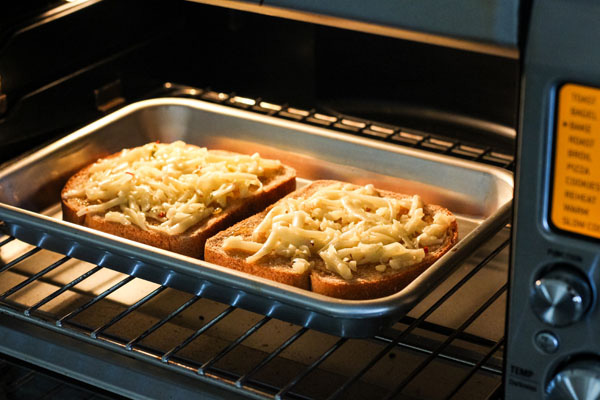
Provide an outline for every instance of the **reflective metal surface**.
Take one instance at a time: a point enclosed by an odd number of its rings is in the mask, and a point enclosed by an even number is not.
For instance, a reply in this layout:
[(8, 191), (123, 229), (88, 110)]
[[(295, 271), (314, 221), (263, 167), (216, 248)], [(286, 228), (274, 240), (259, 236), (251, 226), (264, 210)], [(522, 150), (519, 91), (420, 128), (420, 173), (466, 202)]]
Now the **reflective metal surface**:
[(600, 399), (600, 362), (596, 360), (582, 360), (569, 365), (556, 374), (556, 375), (550, 382), (546, 390), (549, 400), (595, 400)]
[(532, 306), (537, 316), (546, 323), (552, 326), (566, 326), (580, 320), (588, 309), (592, 300), (592, 292), (591, 288), (584, 278), (579, 276), (574, 269), (572, 272), (565, 268), (552, 271), (541, 277), (535, 282), (532, 300)]
[[(449, 157), (406, 148), (281, 119), (189, 99), (156, 99), (133, 104), (66, 137), (27, 158), (6, 167), (0, 174), (0, 218), (6, 222), (5, 232), (35, 245), (108, 268), (266, 315), (342, 336), (370, 336), (403, 315), (441, 281), (457, 265), (487, 239), (504, 226), (509, 216), (512, 197), (512, 175), (505, 170)], [(270, 281), (61, 221), (57, 202), (62, 185), (72, 173), (101, 156), (156, 140), (168, 142), (178, 139), (203, 146), (247, 153), (259, 152), (263, 156), (277, 159), (297, 169), (299, 177), (306, 179), (338, 179), (360, 184), (375, 182), (377, 187), (400, 192), (421, 194), (425, 201), (446, 206), (458, 216), (460, 241), (452, 250), (402, 291), (386, 298), (364, 301), (338, 300), (291, 287), (285, 287)]]

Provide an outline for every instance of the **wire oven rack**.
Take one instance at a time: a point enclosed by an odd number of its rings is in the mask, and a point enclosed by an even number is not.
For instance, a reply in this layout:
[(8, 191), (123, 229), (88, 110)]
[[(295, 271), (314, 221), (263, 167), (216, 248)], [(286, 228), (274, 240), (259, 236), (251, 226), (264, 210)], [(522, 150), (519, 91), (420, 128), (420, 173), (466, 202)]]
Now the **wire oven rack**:
[[(26, 321), (80, 339), (90, 340), (117, 352), (133, 356), (137, 361), (157, 363), (202, 380), (228, 386), (232, 391), (258, 398), (325, 399), (368, 398), (487, 398), (497, 396), (501, 387), (502, 368), (503, 322), (499, 321), (500, 330), (481, 336), (468, 331), (483, 315), (492, 311), (493, 318), (502, 318), (506, 282), (476, 295), (480, 304), (470, 307), (467, 317), (451, 326), (440, 325), (433, 317), (455, 307), (462, 307), (461, 303), (485, 277), (484, 271), (506, 264), (507, 232), (504, 238), (492, 238), (494, 249), (471, 266), (461, 269), (449, 279), (452, 283), (443, 293), (435, 292), (410, 314), (381, 335), (366, 339), (337, 338), (187, 294), (27, 245), (9, 237), (2, 239), (0, 251), (11, 256), (0, 269), (0, 311)], [(428, 379), (436, 379), (435, 388), (423, 388)]]
[(151, 93), (148, 97), (161, 97), (165, 96), (191, 98), (233, 107), (317, 126), (345, 133), (393, 143), (398, 145), (452, 156), (504, 168), (510, 170), (514, 170), (514, 156), (492, 146), (483, 146), (476, 142), (468, 143), (441, 135), (412, 130), (396, 126), (378, 123), (350, 116), (325, 112), (318, 110), (294, 107), (287, 104), (275, 104), (259, 98), (251, 98), (242, 96), (235, 93), (226, 93), (206, 88), (199, 88), (167, 82), (158, 89)]
[[(377, 336), (364, 339), (349, 339), (332, 336), (188, 294), (29, 245), (7, 236), (0, 237), (0, 340), (4, 332), (2, 316), (25, 323), (24, 335), (35, 326), (51, 337), (50, 332), (74, 339), (77, 347), (89, 344), (109, 350), (102, 357), (126, 356), (131, 370), (136, 365), (144, 370), (145, 382), (127, 393), (128, 397), (164, 397), (152, 384), (166, 380), (171, 391), (184, 386), (166, 377), (168, 373), (191, 378), (191, 394), (209, 387), (223, 388), (228, 396), (274, 399), (495, 399), (501, 397), (505, 304), (506, 300), (509, 230), (505, 228), (473, 255), (440, 286), (397, 323)], [(376, 136), (383, 140), (398, 140), (403, 144), (510, 168), (514, 165), (511, 157), (438, 138), (341, 118), (211, 91), (167, 85), (172, 95), (189, 96), (268, 113), (309, 123), (322, 124), (353, 134)], [(92, 383), (107, 390), (124, 391), (129, 377), (104, 374)], [(86, 380), (75, 371), (84, 367), (73, 360), (71, 369), (48, 365), (50, 369)], [(15, 352), (26, 357), (28, 350), (21, 349)]]

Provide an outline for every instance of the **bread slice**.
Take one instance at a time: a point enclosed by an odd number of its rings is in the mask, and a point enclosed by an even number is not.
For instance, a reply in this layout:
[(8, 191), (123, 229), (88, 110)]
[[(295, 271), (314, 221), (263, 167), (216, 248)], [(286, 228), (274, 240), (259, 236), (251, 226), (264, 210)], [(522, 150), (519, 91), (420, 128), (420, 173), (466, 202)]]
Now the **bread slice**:
[[(78, 211), (89, 204), (86, 200), (76, 197), (67, 198), (66, 193), (70, 190), (81, 186), (89, 177), (89, 170), (93, 164), (90, 164), (72, 176), (65, 185), (61, 193), (61, 201), (64, 220), (85, 226), (135, 241), (196, 258), (203, 258), (205, 241), (210, 237), (229, 226), (245, 218), (258, 212), (295, 189), (295, 169), (282, 165), (275, 172), (260, 179), (263, 185), (263, 190), (248, 197), (231, 201), (220, 213), (213, 215), (189, 228), (185, 232), (178, 234), (169, 234), (161, 231), (151, 230), (143, 230), (134, 224), (126, 225), (116, 222), (107, 221), (104, 217), (105, 213), (77, 215)], [(236, 154), (228, 152), (216, 150), (209, 151), (224, 154)], [(159, 222), (148, 219), (149, 224)], [(120, 152), (108, 157), (118, 157)]]
[[(258, 214), (250, 217), (208, 239), (205, 249), (205, 260), (217, 264), (283, 283), (291, 285), (336, 298), (361, 300), (382, 297), (398, 292), (411, 282), (450, 249), (458, 240), (458, 227), (455, 219), (451, 223), (441, 244), (429, 247), (423, 260), (416, 264), (396, 270), (388, 268), (383, 273), (376, 270), (376, 264), (366, 264), (358, 266), (358, 271), (353, 273), (353, 278), (346, 280), (337, 274), (326, 269), (323, 260), (317, 255), (313, 255), (314, 268), (301, 272), (296, 272), (291, 266), (291, 259), (280, 256), (267, 255), (254, 264), (246, 261), (250, 253), (239, 250), (223, 250), (223, 243), (226, 238), (233, 236), (240, 236), (245, 240), (250, 240), (254, 229), (279, 202), (277, 202)], [(292, 193), (286, 197), (305, 198), (319, 190), (338, 182), (322, 180), (314, 183)], [(440, 206), (426, 204), (423, 208), (425, 222), (431, 222), (435, 213), (440, 212), (447, 215), (452, 215), (448, 210)], [(410, 198), (411, 196), (380, 190), (376, 190), (382, 197)]]

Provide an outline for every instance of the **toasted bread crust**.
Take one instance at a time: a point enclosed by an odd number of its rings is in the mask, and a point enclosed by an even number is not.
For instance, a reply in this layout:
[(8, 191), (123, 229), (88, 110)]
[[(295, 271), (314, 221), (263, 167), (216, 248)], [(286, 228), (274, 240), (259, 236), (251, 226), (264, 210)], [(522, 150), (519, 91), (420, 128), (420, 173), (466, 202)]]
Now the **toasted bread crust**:
[(245, 272), (258, 276), (305, 289), (310, 289), (310, 283), (309, 270), (301, 274), (296, 272), (291, 268), (289, 259), (283, 257), (269, 256), (262, 259), (260, 263), (248, 263), (246, 260), (248, 253), (241, 251), (225, 251), (223, 248), (223, 241), (227, 238), (233, 236), (242, 236), (245, 240), (250, 240), (253, 230), (264, 218), (272, 206), (265, 210), (246, 219), (230, 227), (207, 240), (204, 255), (205, 260), (219, 265)]
[[(65, 194), (70, 190), (79, 186), (88, 178), (88, 171), (92, 164), (75, 173), (66, 183), (61, 193), (61, 203), (64, 220), (85, 226), (132, 240), (196, 258), (202, 258), (204, 253), (204, 246), (207, 239), (223, 229), (245, 218), (258, 212), (295, 189), (295, 170), (283, 165), (276, 174), (265, 179), (260, 179), (263, 183), (263, 191), (246, 198), (234, 200), (222, 212), (200, 222), (180, 234), (172, 235), (163, 232), (152, 230), (143, 230), (134, 225), (124, 225), (119, 223), (106, 221), (103, 214), (88, 214), (78, 217), (77, 212), (88, 204), (84, 200), (77, 198), (66, 198)], [(121, 153), (117, 153), (108, 157), (116, 157)]]
[[(281, 257), (266, 257), (257, 263), (252, 264), (245, 261), (249, 254), (241, 251), (225, 251), (222, 246), (223, 242), (227, 237), (239, 235), (244, 239), (250, 240), (253, 230), (264, 218), (270, 209), (278, 203), (275, 203), (262, 212), (251, 217), (219, 233), (207, 241), (205, 249), (205, 260), (224, 266), (287, 284), (310, 290), (314, 292), (337, 298), (361, 300), (382, 297), (395, 293), (405, 287), (450, 249), (458, 241), (458, 228), (455, 220), (450, 227), (444, 242), (438, 247), (428, 252), (422, 262), (399, 270), (388, 269), (383, 273), (375, 270), (375, 264), (362, 265), (349, 281), (336, 274), (325, 269), (323, 261), (318, 257), (313, 258), (315, 265), (313, 269), (304, 273), (297, 273), (290, 267), (291, 263), (289, 259)], [(297, 197), (308, 196), (320, 189), (338, 182), (322, 180), (314, 182), (310, 185), (288, 195), (290, 197)], [(451, 214), (448, 210), (436, 205), (425, 205), (424, 210), (426, 218), (431, 218), (436, 211), (440, 211)], [(382, 196), (400, 198), (406, 198), (411, 196), (381, 190), (377, 190)], [(308, 278), (310, 282), (304, 282)]]

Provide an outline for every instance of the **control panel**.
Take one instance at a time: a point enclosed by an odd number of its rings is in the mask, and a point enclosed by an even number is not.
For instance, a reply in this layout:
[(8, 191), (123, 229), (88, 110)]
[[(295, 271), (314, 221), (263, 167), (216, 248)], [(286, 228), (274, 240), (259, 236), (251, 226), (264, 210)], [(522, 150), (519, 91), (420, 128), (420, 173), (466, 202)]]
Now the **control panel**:
[(600, 308), (598, 304), (600, 281), (600, 50), (597, 45), (600, 41), (600, 0), (533, 0), (524, 53), (521, 121), (518, 136), (517, 172), (511, 257), (505, 361), (504, 394), (505, 399), (600, 399)]

